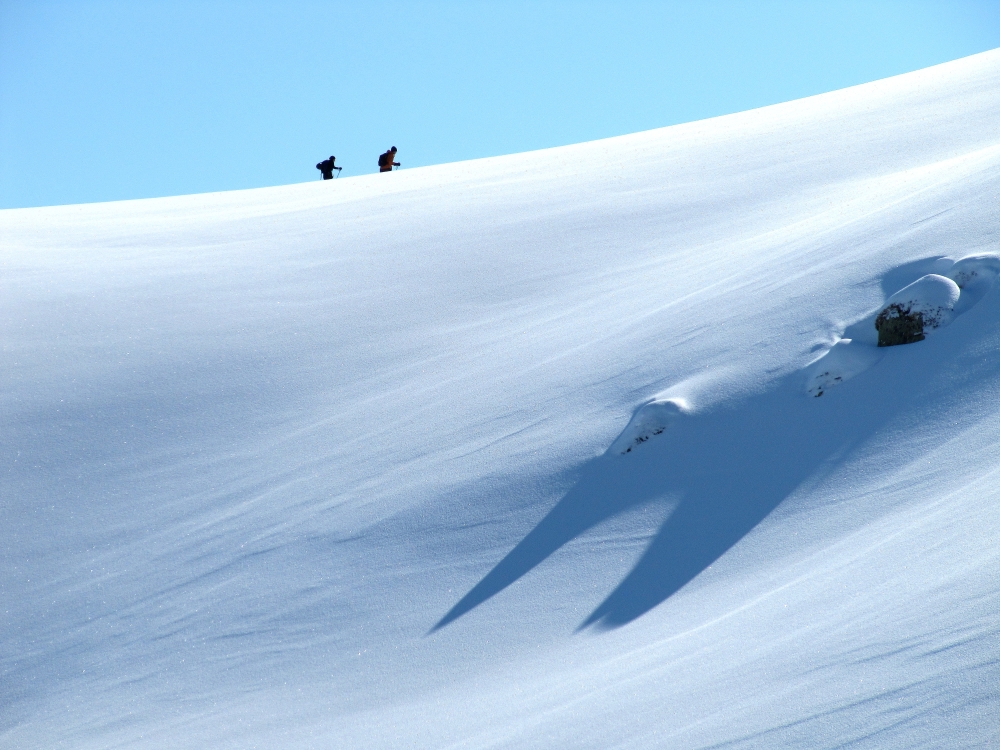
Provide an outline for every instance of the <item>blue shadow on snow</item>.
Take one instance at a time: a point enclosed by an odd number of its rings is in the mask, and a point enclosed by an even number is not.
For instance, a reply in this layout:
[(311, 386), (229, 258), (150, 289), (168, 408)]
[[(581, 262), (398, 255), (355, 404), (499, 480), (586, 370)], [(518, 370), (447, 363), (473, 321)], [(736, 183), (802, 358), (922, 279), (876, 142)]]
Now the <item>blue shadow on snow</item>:
[[(517, 581), (567, 543), (611, 518), (650, 503), (666, 503), (675, 506), (630, 572), (579, 626), (618, 627), (635, 620), (673, 595), (728, 551), (809, 478), (814, 478), (866, 443), (885, 425), (917, 414), (940, 369), (955, 365), (961, 354), (961, 341), (937, 339), (908, 346), (820, 399), (804, 395), (805, 373), (793, 373), (764, 393), (676, 420), (666, 431), (624, 456), (608, 453), (583, 466), (579, 480), (548, 514), (432, 628), (432, 632), (450, 624)], [(931, 261), (919, 261), (897, 269), (888, 285), (902, 287), (927, 272)], [(903, 444), (896, 458), (902, 458), (911, 447)]]

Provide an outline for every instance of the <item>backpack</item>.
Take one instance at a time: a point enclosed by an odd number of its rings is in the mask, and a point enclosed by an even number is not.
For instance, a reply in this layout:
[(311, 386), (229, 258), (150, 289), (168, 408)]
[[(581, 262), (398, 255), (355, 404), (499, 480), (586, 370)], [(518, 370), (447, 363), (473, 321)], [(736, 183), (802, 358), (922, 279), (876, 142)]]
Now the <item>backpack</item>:
[(378, 163), (378, 167), (383, 167), (387, 165), (389, 160), (387, 153), (384, 153), (379, 156)]

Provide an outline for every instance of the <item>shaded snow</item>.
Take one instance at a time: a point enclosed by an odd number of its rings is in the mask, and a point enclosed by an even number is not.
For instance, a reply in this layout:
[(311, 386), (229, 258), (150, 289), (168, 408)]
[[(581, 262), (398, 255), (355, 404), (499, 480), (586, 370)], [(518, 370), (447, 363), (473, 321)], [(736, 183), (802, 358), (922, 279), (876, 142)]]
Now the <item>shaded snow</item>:
[[(2, 570), (0, 747), (840, 747), (977, 747), (1000, 739), (999, 577), (1000, 488), (1000, 259), (1000, 53), (991, 52), (893, 79), (738, 115), (547, 151), (386, 174), (227, 194), (0, 212), (0, 403)], [(951, 323), (917, 344), (878, 349), (873, 319), (896, 294), (927, 277)]]

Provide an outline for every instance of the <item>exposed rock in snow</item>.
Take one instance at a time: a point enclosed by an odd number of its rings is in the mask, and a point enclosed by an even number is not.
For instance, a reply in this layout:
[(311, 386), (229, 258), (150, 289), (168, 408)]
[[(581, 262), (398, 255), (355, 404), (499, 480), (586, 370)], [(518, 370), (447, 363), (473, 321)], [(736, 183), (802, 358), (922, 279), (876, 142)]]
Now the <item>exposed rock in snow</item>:
[(875, 326), (879, 333), (878, 347), (901, 345), (918, 342), (924, 339), (924, 328), (925, 322), (921, 312), (904, 309), (900, 304), (894, 304), (881, 311), (875, 322)]
[(876, 314), (865, 318), (844, 330), (846, 335), (806, 368), (807, 376), (806, 392), (818, 398), (832, 387), (840, 384), (873, 366), (882, 356), (868, 332), (874, 327), (877, 332), (877, 347), (886, 347), (923, 340), (930, 331), (948, 324), (957, 316), (967, 312), (989, 292), (1000, 273), (1000, 256), (993, 254), (976, 254), (954, 261), (942, 257), (934, 264), (941, 274), (928, 274), (893, 294)]
[(876, 317), (874, 324), (879, 333), (878, 346), (882, 347), (912, 343), (923, 340), (927, 332), (951, 322), (954, 307), (960, 296), (959, 286), (949, 278), (935, 274), (929, 274), (909, 285), (892, 296)]

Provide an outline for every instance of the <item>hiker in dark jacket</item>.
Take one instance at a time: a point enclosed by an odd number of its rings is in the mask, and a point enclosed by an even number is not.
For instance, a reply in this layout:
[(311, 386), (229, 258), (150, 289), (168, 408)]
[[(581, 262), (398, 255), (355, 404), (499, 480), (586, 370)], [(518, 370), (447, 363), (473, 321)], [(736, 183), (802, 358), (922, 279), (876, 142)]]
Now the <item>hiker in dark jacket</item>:
[(397, 150), (398, 149), (394, 146), (386, 152), (380, 155), (378, 162), (380, 168), (380, 172), (385, 172), (392, 171), (394, 166), (400, 166), (400, 164), (394, 160)]
[(335, 156), (331, 156), (326, 160), (322, 161), (316, 165), (316, 168), (321, 171), (324, 180), (328, 180), (333, 178), (333, 171), (335, 170), (339, 171), (343, 168), (335, 166)]

